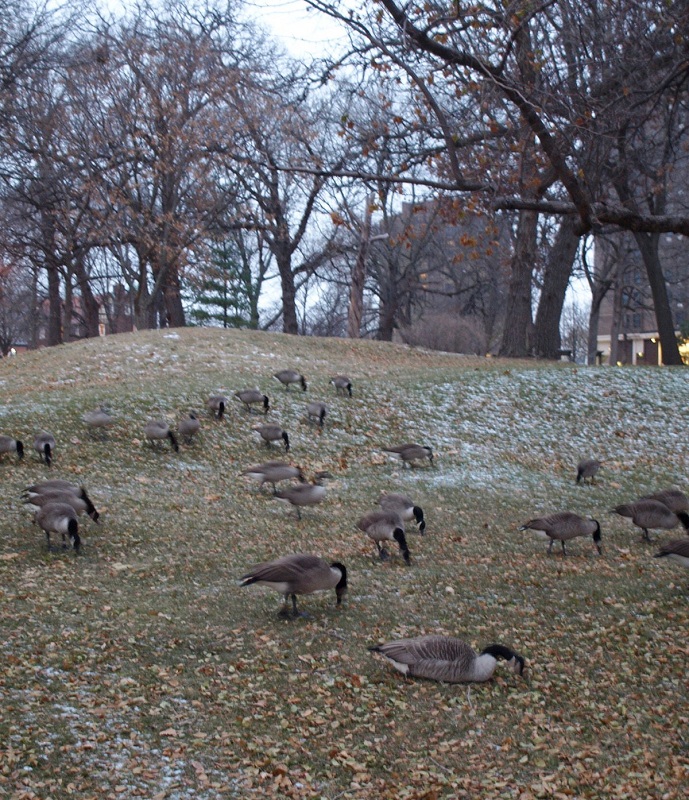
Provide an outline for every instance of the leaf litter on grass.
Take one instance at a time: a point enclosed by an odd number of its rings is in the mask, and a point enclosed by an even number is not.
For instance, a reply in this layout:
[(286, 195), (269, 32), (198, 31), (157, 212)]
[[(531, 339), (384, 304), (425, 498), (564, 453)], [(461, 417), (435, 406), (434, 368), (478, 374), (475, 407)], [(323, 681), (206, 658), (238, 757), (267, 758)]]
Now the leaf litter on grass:
[[(2, 630), (0, 793), (14, 798), (103, 797), (215, 798), (256, 796), (380, 798), (682, 797), (687, 779), (685, 645), (678, 632), (686, 628), (688, 579), (679, 568), (657, 562), (627, 522), (608, 513), (615, 504), (667, 485), (686, 488), (687, 454), (681, 410), (687, 382), (683, 370), (580, 368), (438, 354), (387, 344), (196, 329), (117, 336), (27, 354), (0, 364), (3, 430), (25, 438), (46, 427), (59, 437), (55, 465), (50, 472), (33, 457), (0, 463), (3, 483), (0, 555)], [(524, 681), (498, 669), (492, 683), (471, 688), (407, 681), (368, 654), (367, 646), (392, 638), (428, 633), (460, 635), (478, 649), (494, 640), (510, 644), (528, 659)], [(269, 417), (290, 431), (291, 459), (311, 477), (322, 468), (333, 473), (325, 503), (304, 510), (303, 519), (239, 476), (244, 467), (284, 453), (258, 446), (250, 430), (259, 416), (232, 405), (222, 422), (206, 414), (205, 398), (220, 386), (232, 390), (257, 385), (272, 398)], [(345, 562), (351, 585), (344, 609), (336, 609), (332, 591), (302, 598), (308, 617), (291, 622), (278, 620), (279, 595), (256, 588), (238, 588), (238, 577), (254, 563), (299, 550)], [(50, 475), (82, 482), (104, 515), (99, 527), (83, 518), (83, 555), (45, 551), (44, 539), (20, 505), (22, 487)], [(396, 557), (382, 564), (355, 524), (384, 490), (410, 493), (427, 514), (428, 535), (408, 531), (412, 568)], [(590, 540), (574, 539), (565, 558), (546, 555), (547, 543), (516, 530), (530, 516), (567, 509), (600, 517), (605, 554), (599, 559)], [(193, 408), (203, 421), (200, 439), (177, 454), (143, 443), (142, 426), (151, 415), (174, 421)], [(436, 466), (409, 469), (387, 458), (380, 448), (409, 439), (433, 447)], [(117, 416), (107, 440), (92, 440), (84, 432), (81, 413), (105, 401)], [(308, 393), (286, 392), (270, 376), (284, 364), (300, 369), (309, 381)], [(605, 460), (595, 487), (575, 485), (575, 462), (590, 455)], [(322, 435), (302, 421), (306, 399), (324, 399), (330, 410)], [(327, 380), (338, 371), (352, 375), (355, 397), (337, 397)]]

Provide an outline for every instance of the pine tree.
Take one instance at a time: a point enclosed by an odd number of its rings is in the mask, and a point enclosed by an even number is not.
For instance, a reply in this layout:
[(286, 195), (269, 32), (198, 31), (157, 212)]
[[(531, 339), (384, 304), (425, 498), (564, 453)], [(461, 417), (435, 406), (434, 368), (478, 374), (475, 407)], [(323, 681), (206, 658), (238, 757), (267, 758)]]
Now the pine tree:
[(206, 270), (204, 279), (190, 315), (197, 325), (215, 325), (219, 323), (225, 328), (251, 327), (251, 305), (246, 293), (242, 273), (242, 262), (232, 243), (225, 241), (213, 249), (211, 265)]

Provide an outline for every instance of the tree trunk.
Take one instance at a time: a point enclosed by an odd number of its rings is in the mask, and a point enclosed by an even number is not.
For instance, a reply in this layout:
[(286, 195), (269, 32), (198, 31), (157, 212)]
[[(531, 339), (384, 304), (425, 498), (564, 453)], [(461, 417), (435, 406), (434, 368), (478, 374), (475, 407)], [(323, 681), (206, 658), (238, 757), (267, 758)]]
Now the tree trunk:
[(74, 266), (82, 301), (82, 307), (84, 320), (85, 332), (86, 337), (91, 338), (99, 336), (100, 306), (93, 293), (88, 275), (85, 266), (83, 256), (79, 255), (76, 260)]
[(56, 264), (52, 262), (52, 258), (47, 258), (45, 266), (47, 272), (49, 311), (47, 338), (46, 345), (53, 346), (62, 343), (62, 300), (60, 294), (60, 277), (59, 270)]
[(667, 365), (682, 365), (683, 363), (679, 350), (666, 284), (658, 252), (659, 235), (646, 233), (634, 232), (634, 236), (643, 259), (647, 274), (653, 300), (658, 331), (662, 352), (662, 364)]
[(169, 267), (166, 274), (166, 278), (162, 290), (165, 306), (165, 314), (168, 327), (184, 327), (186, 323), (184, 311), (182, 303), (181, 290), (179, 275), (176, 265)]
[(287, 248), (283, 246), (276, 251), (275, 255), (281, 281), (281, 288), (283, 312), (283, 330), (285, 333), (297, 335), (299, 332), (298, 320), (296, 308), (296, 291), (294, 277), (291, 264), (291, 256)]
[(561, 346), (560, 323), (565, 297), (572, 271), (572, 267), (579, 243), (579, 237), (573, 232), (579, 220), (572, 215), (563, 216), (547, 261), (535, 324), (534, 337), (535, 353), (538, 358), (556, 359)]
[(533, 211), (520, 211), (516, 244), (511, 264), (511, 274), (508, 293), (506, 313), (502, 342), (499, 352), (499, 356), (512, 357), (526, 357), (531, 355), (530, 339), (532, 331), (531, 292), (532, 270), (535, 262), (538, 213)]
[(601, 305), (610, 287), (610, 282), (598, 282), (592, 288), (591, 304), (590, 308), (587, 345), (587, 365), (595, 365), (597, 362), (598, 346), (598, 335), (600, 312)]
[(360, 241), (354, 268), (352, 272), (348, 310), (347, 331), (348, 338), (360, 338), (361, 323), (363, 312), (363, 302), (366, 273), (366, 262), (371, 231), (372, 208), (374, 200), (373, 196), (367, 199), (364, 219), (360, 234)]
[(622, 305), (622, 299), (624, 287), (624, 271), (621, 264), (617, 272), (613, 300), (613, 309), (611, 329), (610, 333), (611, 341), (611, 347), (609, 360), (609, 364), (616, 365), (619, 360), (619, 336), (621, 328), (623, 310)]
[(71, 331), (74, 314), (72, 275), (71, 271), (67, 269), (64, 276), (64, 296), (63, 319), (63, 330), (62, 335), (63, 339), (63, 343), (68, 343), (72, 341)]

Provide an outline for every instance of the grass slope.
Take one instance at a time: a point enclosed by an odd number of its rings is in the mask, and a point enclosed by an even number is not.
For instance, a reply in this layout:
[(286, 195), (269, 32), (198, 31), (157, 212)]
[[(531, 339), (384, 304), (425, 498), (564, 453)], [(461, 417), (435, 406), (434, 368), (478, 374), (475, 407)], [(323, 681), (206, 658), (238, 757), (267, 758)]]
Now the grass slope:
[[(630, 522), (608, 513), (613, 505), (666, 485), (687, 486), (686, 370), (582, 368), (450, 356), (372, 342), (312, 339), (233, 331), (183, 330), (111, 337), (28, 354), (0, 363), (0, 431), (29, 441), (45, 427), (59, 440), (55, 464), (49, 472), (30, 451), (21, 464), (6, 455), (0, 464), (0, 606), (3, 621), (0, 633), (0, 796), (15, 798), (178, 798), (261, 797), (384, 798), (683, 797), (687, 782), (687, 573), (651, 556), (656, 547), (643, 544)], [(261, 419), (232, 405), (224, 422), (214, 421), (203, 409), (207, 395), (257, 385), (271, 396), (270, 418), (290, 431), (294, 460), (310, 474), (325, 468), (334, 474), (327, 500), (297, 521), (292, 510), (238, 476), (242, 469), (268, 457), (249, 428)], [(528, 676), (522, 681), (499, 668), (492, 683), (471, 688), (407, 681), (366, 651), (379, 641), (434, 632), (463, 636), (477, 648), (494, 641), (511, 645), (527, 658)], [(336, 611), (332, 592), (302, 599), (310, 619), (278, 620), (279, 597), (256, 587), (240, 589), (236, 580), (252, 563), (300, 550), (343, 561), (350, 571), (350, 591), (343, 611)], [(100, 527), (83, 519), (83, 554), (49, 552), (19, 499), (23, 486), (51, 475), (83, 482), (103, 515)], [(428, 535), (407, 534), (413, 563), (408, 569), (398, 557), (381, 564), (355, 523), (384, 489), (406, 491), (426, 510)], [(571, 542), (567, 559), (546, 555), (546, 543), (516, 529), (535, 514), (567, 509), (596, 516), (602, 524), (604, 555), (599, 558), (590, 539)], [(142, 426), (151, 415), (174, 421), (189, 409), (201, 412), (201, 439), (176, 455), (166, 447), (155, 451), (143, 440)], [(379, 447), (408, 440), (431, 445), (437, 455), (435, 468), (406, 469), (384, 457)], [(113, 406), (118, 422), (105, 443), (87, 436), (80, 415), (103, 401)], [(606, 460), (597, 486), (576, 486), (573, 465), (589, 454)], [(305, 400), (323, 398), (331, 408), (323, 434), (303, 421)], [(284, 390), (270, 375), (284, 366), (304, 371), (310, 391)], [(352, 375), (355, 397), (336, 397), (327, 379), (338, 371)]]

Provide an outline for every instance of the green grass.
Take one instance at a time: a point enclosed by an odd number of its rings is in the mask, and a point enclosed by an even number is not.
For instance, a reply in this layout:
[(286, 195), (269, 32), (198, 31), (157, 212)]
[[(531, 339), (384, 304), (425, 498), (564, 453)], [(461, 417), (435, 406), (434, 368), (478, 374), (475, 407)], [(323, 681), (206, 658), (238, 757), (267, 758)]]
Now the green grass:
[[(588, 368), (452, 356), (385, 344), (198, 329), (111, 337), (27, 354), (0, 362), (0, 430), (30, 442), (35, 431), (50, 429), (59, 443), (50, 472), (30, 451), (21, 464), (6, 455), (0, 463), (0, 607), (2, 611), (0, 698), (0, 796), (15, 798), (206, 798), (259, 796), (377, 798), (684, 797), (688, 773), (686, 665), (689, 576), (677, 566), (656, 560), (628, 521), (609, 514), (611, 506), (664, 486), (687, 487), (686, 376), (685, 370)], [(499, 668), (492, 683), (471, 688), (407, 681), (368, 653), (367, 646), (392, 638), (438, 632), (462, 636), (477, 648), (496, 640), (515, 647), (527, 660), (528, 674), (521, 680)], [(262, 419), (233, 404), (223, 422), (214, 421), (203, 409), (207, 395), (257, 385), (271, 397), (270, 417), (289, 431), (293, 458), (310, 475), (325, 468), (334, 475), (325, 504), (305, 510), (302, 519), (240, 476), (241, 470), (268, 457), (250, 428)], [(315, 594), (300, 601), (311, 617), (289, 622), (277, 619), (280, 598), (257, 587), (239, 589), (238, 577), (258, 561), (301, 550), (343, 561), (350, 571), (350, 591), (342, 611), (335, 608), (334, 593)], [(101, 526), (82, 521), (83, 553), (49, 552), (20, 500), (23, 487), (48, 475), (82, 482), (103, 514)], [(385, 489), (406, 491), (426, 510), (428, 536), (407, 533), (413, 566), (373, 559), (373, 547), (354, 525)], [(548, 544), (516, 529), (531, 516), (559, 510), (590, 514), (602, 522), (604, 555), (599, 558), (590, 539), (571, 542), (568, 559), (545, 555)], [(174, 421), (191, 409), (202, 415), (201, 437), (178, 454), (145, 443), (142, 428), (151, 415)], [(410, 440), (433, 446), (434, 468), (405, 469), (384, 457), (381, 446)], [(118, 419), (106, 442), (88, 437), (80, 415), (100, 403), (109, 403)], [(597, 486), (576, 486), (576, 460), (593, 455), (606, 460)], [(323, 434), (303, 420), (306, 399), (325, 399), (331, 410)], [(284, 390), (270, 375), (285, 366), (304, 372), (310, 391)], [(353, 377), (354, 398), (337, 397), (327, 378), (342, 371)]]

